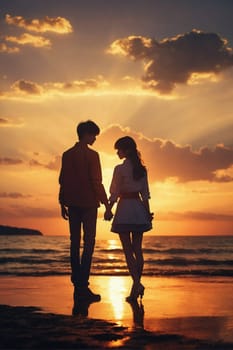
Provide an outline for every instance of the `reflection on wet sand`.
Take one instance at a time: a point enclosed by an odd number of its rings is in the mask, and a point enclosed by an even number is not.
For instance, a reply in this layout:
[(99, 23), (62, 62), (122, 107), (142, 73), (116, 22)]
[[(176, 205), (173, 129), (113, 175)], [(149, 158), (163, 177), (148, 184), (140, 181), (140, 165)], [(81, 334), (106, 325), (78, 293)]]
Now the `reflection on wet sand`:
[[(78, 299), (75, 303), (72, 296), (73, 287), (70, 283), (70, 279), (66, 276), (42, 277), (1, 277), (0, 292), (1, 303), (14, 306), (35, 306), (42, 307), (44, 312), (53, 313), (61, 315), (70, 315), (73, 307), (73, 314), (87, 316), (91, 319), (100, 319), (112, 322), (130, 329), (144, 327), (145, 331), (167, 334), (178, 334), (196, 338), (228, 341), (233, 343), (233, 308), (232, 297), (233, 285), (232, 280), (220, 278), (212, 278), (206, 279), (143, 277), (143, 283), (146, 289), (143, 299), (143, 306), (137, 305), (131, 305), (125, 301), (131, 286), (131, 281), (128, 276), (91, 276), (91, 288), (101, 295), (101, 302), (89, 303), (81, 303)], [(54, 290), (59, 291), (59, 297), (54, 297)], [(143, 318), (143, 309), (146, 311)]]
[(144, 328), (144, 307), (141, 300), (139, 302), (136, 300), (129, 302), (129, 303), (131, 307), (133, 316), (133, 329), (136, 330), (140, 329), (143, 330)]
[[(195, 316), (190, 317), (184, 317), (157, 319), (151, 319), (151, 327), (148, 327), (148, 329), (152, 328), (155, 329), (159, 332), (177, 334), (191, 338), (213, 341), (227, 341), (232, 342), (232, 326), (228, 317), (220, 316), (210, 316), (212, 317), (204, 316)], [(147, 324), (150, 325), (150, 319), (147, 319)]]
[(77, 316), (88, 317), (89, 309), (90, 305), (94, 303), (101, 301), (99, 300), (93, 300), (89, 298), (85, 298), (78, 296), (74, 291), (73, 296), (73, 303), (72, 314), (73, 316)]

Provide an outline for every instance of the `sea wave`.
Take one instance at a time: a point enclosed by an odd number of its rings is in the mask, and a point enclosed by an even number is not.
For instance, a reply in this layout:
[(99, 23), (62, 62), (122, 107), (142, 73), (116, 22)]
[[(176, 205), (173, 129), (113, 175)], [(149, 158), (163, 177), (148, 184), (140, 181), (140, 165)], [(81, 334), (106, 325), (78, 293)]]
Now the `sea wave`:
[[(144, 266), (144, 275), (149, 276), (218, 276), (233, 277), (233, 237), (149, 237), (145, 237), (143, 249), (145, 263)], [(61, 276), (70, 275), (69, 239), (66, 237), (53, 237), (34, 237), (25, 239), (24, 237), (5, 237), (1, 237), (0, 246), (0, 275), (5, 276)], [(96, 275), (128, 275), (128, 270), (126, 264), (124, 255), (119, 240), (101, 241), (97, 241), (93, 257), (91, 274)]]
[[(154, 269), (153, 271), (145, 271), (142, 276), (146, 276), (167, 277), (171, 276), (176, 277), (219, 277), (233, 277), (233, 271), (225, 269), (216, 269), (212, 271), (208, 269), (206, 270), (193, 269), (189, 270), (183, 269), (185, 270), (158, 270)], [(30, 276), (34, 277), (57, 276), (69, 276), (71, 272), (64, 270), (53, 270), (49, 270), (41, 271), (32, 270), (28, 271), (22, 271), (24, 270), (16, 271), (11, 270), (9, 271), (0, 271), (0, 276)], [(109, 268), (105, 267), (104, 269), (96, 270), (91, 273), (91, 275), (108, 276), (128, 276), (129, 274), (126, 268), (122, 270), (119, 267), (116, 272)]]

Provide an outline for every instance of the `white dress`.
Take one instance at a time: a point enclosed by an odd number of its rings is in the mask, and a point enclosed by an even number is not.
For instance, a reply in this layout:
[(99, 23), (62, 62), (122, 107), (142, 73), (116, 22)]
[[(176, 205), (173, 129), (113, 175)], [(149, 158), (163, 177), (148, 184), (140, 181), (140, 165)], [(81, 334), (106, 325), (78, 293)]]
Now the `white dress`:
[[(126, 158), (123, 163), (119, 165), (117, 165), (114, 169), (112, 181), (110, 187), (110, 198), (109, 198), (111, 202), (117, 202), (117, 205), (115, 213), (112, 224), (111, 231), (116, 233), (131, 232), (143, 232), (148, 231), (152, 229), (152, 225), (149, 219), (147, 211), (145, 207), (142, 202), (142, 200), (146, 200), (150, 198), (149, 188), (148, 183), (147, 174), (142, 178), (137, 181), (133, 179), (133, 171), (131, 162)], [(130, 194), (135, 193), (139, 193), (138, 198), (122, 198), (120, 197), (122, 193)]]

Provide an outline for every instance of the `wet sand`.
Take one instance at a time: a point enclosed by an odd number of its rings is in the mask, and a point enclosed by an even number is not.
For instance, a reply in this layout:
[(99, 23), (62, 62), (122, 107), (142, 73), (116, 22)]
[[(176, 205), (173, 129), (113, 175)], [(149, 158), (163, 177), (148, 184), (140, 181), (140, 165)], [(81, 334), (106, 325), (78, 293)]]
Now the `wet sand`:
[[(132, 304), (125, 302), (125, 298), (128, 294), (131, 282), (129, 277), (105, 276), (91, 276), (91, 287), (94, 292), (101, 294), (101, 301), (90, 305), (73, 305), (73, 288), (68, 277), (0, 277), (0, 304), (10, 306), (0, 306), (1, 318), (1, 330), (2, 348), (57, 348), (69, 349), (104, 348), (172, 349), (233, 349), (233, 281), (229, 279), (219, 278), (202, 279), (198, 278), (168, 278), (146, 277), (142, 279), (146, 289), (142, 303)], [(41, 308), (39, 312), (30, 307)]]

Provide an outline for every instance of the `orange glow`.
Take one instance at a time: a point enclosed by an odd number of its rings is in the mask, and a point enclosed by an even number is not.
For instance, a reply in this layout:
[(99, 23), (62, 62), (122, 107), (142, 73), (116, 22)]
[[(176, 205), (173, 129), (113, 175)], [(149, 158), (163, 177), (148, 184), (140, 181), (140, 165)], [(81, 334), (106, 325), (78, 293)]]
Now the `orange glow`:
[(124, 281), (124, 279), (119, 279), (117, 280), (113, 278), (109, 277), (109, 280), (107, 288), (108, 288), (109, 297), (112, 306), (115, 319), (119, 320), (123, 320), (124, 316), (124, 301), (122, 297), (123, 296), (125, 295), (126, 287)]
[[(223, 36), (211, 31), (216, 22), (215, 14), (206, 33), (195, 21), (203, 15), (197, 16), (189, 33), (182, 33), (176, 21), (171, 22), (170, 35), (162, 30), (152, 33), (147, 26), (153, 13), (153, 23), (166, 23), (159, 4), (149, 12), (146, 21), (140, 11), (135, 15), (142, 23), (137, 30), (128, 19), (132, 9), (127, 4), (124, 14), (112, 10), (112, 17), (105, 16), (105, 10), (95, 12), (96, 22), (84, 17), (92, 9), (85, 10), (85, 2), (76, 12), (68, 3), (61, 6), (59, 16), (53, 17), (46, 13), (46, 6), (41, 3), (41, 11), (29, 5), (26, 12), (18, 2), (13, 10), (6, 1), (2, 11), (4, 25), (0, 47), (0, 60), (2, 71), (0, 100), (1, 104), (0, 121), (1, 152), (0, 159), (1, 180), (0, 189), (0, 223), (4, 225), (23, 226), (41, 230), (46, 235), (63, 235), (68, 233), (68, 225), (60, 216), (58, 200), (58, 177), (62, 153), (77, 141), (76, 126), (80, 121), (92, 119), (100, 126), (101, 132), (93, 146), (100, 154), (104, 184), (108, 196), (113, 169), (120, 162), (114, 149), (116, 139), (127, 134), (134, 137), (148, 169), (151, 194), (150, 206), (155, 215), (153, 234), (168, 235), (233, 234), (233, 220), (232, 203), (233, 199), (232, 136), (232, 88), (231, 47), (230, 38)], [(100, 206), (97, 237), (109, 238), (111, 222), (103, 222), (104, 206)], [(189, 49), (193, 44), (193, 38), (198, 42), (203, 39), (200, 53), (196, 44), (193, 48), (199, 67), (193, 67)], [(103, 32), (97, 24), (102, 22), (104, 27), (112, 26), (112, 33)], [(89, 45), (91, 33), (95, 33), (95, 45)], [(179, 15), (184, 12), (178, 7), (171, 8)], [(80, 25), (80, 18), (88, 23), (87, 27)], [(208, 29), (211, 33), (212, 40), (208, 40)], [(221, 8), (217, 15), (228, 9)], [(210, 64), (216, 58), (215, 67)], [(177, 57), (183, 58), (184, 62), (180, 62)], [(119, 25), (122, 33), (119, 37)]]

